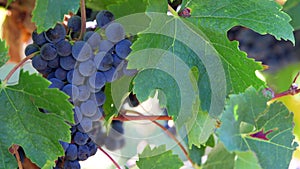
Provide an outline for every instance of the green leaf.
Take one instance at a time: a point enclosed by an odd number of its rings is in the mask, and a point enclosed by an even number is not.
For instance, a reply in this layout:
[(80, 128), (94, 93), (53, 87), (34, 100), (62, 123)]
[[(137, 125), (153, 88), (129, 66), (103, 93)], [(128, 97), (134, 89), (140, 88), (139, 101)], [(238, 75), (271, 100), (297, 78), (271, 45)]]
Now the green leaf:
[(300, 0), (288, 0), (284, 5), (283, 10), (290, 15), (292, 19), (291, 24), (295, 30), (300, 29), (300, 19), (299, 15), (300, 7)]
[(217, 169), (221, 168), (232, 169), (261, 169), (260, 165), (259, 165), (254, 153), (250, 151), (244, 152), (240, 152), (232, 153), (228, 152), (222, 143), (219, 143), (216, 147), (215, 146), (209, 154), (208, 153), (208, 158), (204, 165), (203, 164), (203, 169)]
[(211, 118), (207, 112), (200, 112), (196, 118), (195, 123), (187, 123), (186, 125), (186, 129), (188, 132), (188, 144), (191, 149), (192, 145), (196, 145), (197, 147), (201, 147), (202, 144), (204, 144), (215, 130), (216, 119)]
[[(265, 97), (261, 91), (257, 91), (253, 87), (249, 87), (243, 94), (235, 95), (231, 95), (221, 119), (222, 123), (221, 127), (217, 131), (220, 139), (229, 151), (253, 151), (257, 157), (262, 168), (288, 168), (293, 152), (298, 144), (293, 143), (294, 138), (293, 133), (293, 114), (289, 112), (283, 104), (277, 102), (267, 106), (266, 102), (270, 99)], [(255, 127), (253, 131), (246, 133), (241, 131), (241, 126), (242, 122), (248, 123)], [(261, 139), (250, 136), (260, 131), (267, 133), (265, 139)]]
[(105, 115), (105, 120), (109, 122), (110, 123), (112, 117), (117, 116), (120, 110), (125, 98), (129, 95), (130, 87), (133, 77), (129, 76), (122, 76), (121, 78), (111, 83), (107, 83), (105, 86), (105, 91), (106, 100), (103, 106), (103, 108)]
[(292, 20), (287, 14), (281, 11), (282, 7), (274, 1), (256, 0), (217, 0), (213, 1), (207, 0), (190, 0), (184, 7), (188, 7), (192, 10), (191, 17), (187, 19), (200, 28), (207, 34), (213, 31), (215, 31), (223, 35), (219, 38), (215, 37), (210, 37), (210, 39), (218, 39), (225, 38), (227, 31), (234, 26), (241, 25), (250, 28), (259, 33), (264, 34), (268, 33), (274, 35), (278, 39), (290, 40), (295, 44), (295, 40), (293, 34), (293, 27), (288, 23)]
[(49, 28), (53, 28), (57, 22), (62, 22), (65, 14), (66, 14), (70, 13), (68, 12), (77, 13), (78, 10), (80, 5), (79, 4), (80, 0), (37, 0), (36, 3), (33, 13), (32, 21), (36, 24), (38, 33), (48, 30)]
[(113, 13), (116, 19), (117, 18), (118, 18), (133, 14), (142, 13), (146, 11), (146, 8), (148, 4), (148, 1), (146, 0), (118, 0), (120, 1), (115, 1), (115, 3), (108, 6), (107, 9)]
[(258, 160), (254, 153), (250, 151), (246, 151), (248, 152), (236, 152), (236, 156), (235, 165), (234, 163), (235, 167), (233, 168), (240, 169), (261, 169), (261, 167), (258, 162)]
[[(69, 128), (71, 127), (65, 122), (73, 123), (73, 107), (67, 99), (69, 97), (57, 89), (48, 89), (50, 82), (35, 73), (31, 75), (27, 72), (20, 71), (19, 85), (11, 86), (7, 86), (7, 84), (1, 82), (0, 87), (0, 118), (2, 121), (0, 128), (0, 137), (5, 139), (0, 139), (1, 159), (0, 168), (16, 168), (16, 163), (14, 157), (8, 152), (8, 148), (13, 144), (21, 145), (26, 152), (26, 156), (39, 166), (49, 165), (50, 160), (54, 166), (54, 161), (60, 156), (64, 156), (64, 151), (63, 149), (58, 141), (60, 140), (68, 142), (71, 138)], [(38, 110), (43, 109), (50, 113), (43, 113)]]
[(8, 53), (8, 48), (6, 46), (5, 41), (0, 40), (0, 67), (1, 67), (9, 60)]
[(200, 146), (199, 148), (193, 145), (192, 145), (191, 149), (188, 150), (189, 157), (190, 157), (193, 162), (200, 166), (202, 165), (202, 158), (205, 154), (205, 152), (206, 146)]
[(208, 155), (208, 156), (207, 160), (203, 166), (203, 169), (219, 169), (224, 168), (229, 169), (233, 169), (234, 165), (234, 162), (235, 154), (229, 152), (225, 149), (223, 144), (219, 143), (214, 147)]
[(90, 8), (94, 10), (98, 10), (98, 11), (107, 9), (108, 6), (114, 4), (118, 2), (120, 2), (120, 0), (119, 1), (113, 0), (86, 0), (86, 7)]
[(136, 163), (139, 168), (143, 169), (164, 168), (173, 169), (177, 169), (184, 165), (183, 164), (183, 163), (178, 156), (179, 155), (172, 154), (172, 151), (170, 150), (166, 151), (166, 146), (164, 145), (151, 149), (149, 145), (147, 145), (144, 150), (140, 155), (139, 153), (139, 159)]

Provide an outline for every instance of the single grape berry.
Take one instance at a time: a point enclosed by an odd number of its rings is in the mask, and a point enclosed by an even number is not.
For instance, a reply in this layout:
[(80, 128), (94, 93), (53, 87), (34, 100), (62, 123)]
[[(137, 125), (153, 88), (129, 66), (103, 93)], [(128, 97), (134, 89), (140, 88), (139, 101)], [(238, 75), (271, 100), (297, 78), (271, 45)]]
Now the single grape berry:
[(72, 49), (72, 54), (75, 59), (80, 62), (82, 62), (88, 60), (92, 55), (92, 49), (89, 44), (84, 41), (76, 41), (73, 46)]
[(47, 43), (47, 39), (45, 37), (45, 33), (43, 32), (39, 34), (38, 35), (37, 30), (35, 30), (32, 34), (32, 38), (33, 42), (39, 46), (41, 46), (46, 43)]
[(65, 40), (61, 40), (63, 41), (60, 41), (55, 45), (57, 50), (57, 53), (61, 56), (69, 56), (72, 52), (72, 46), (69, 41)]
[(114, 43), (116, 43), (124, 39), (125, 37), (125, 31), (123, 27), (120, 23), (112, 23), (108, 25), (105, 30), (105, 34), (108, 40)]
[(77, 158), (77, 150), (78, 152), (77, 147), (75, 144), (70, 144), (67, 149), (65, 155), (65, 159), (68, 160), (76, 160)]
[(127, 40), (129, 39), (125, 39), (117, 43), (115, 47), (115, 51), (117, 55), (118, 56), (122, 59), (124, 59), (128, 56), (131, 51), (131, 50), (130, 46), (132, 45), (131, 41)]
[(54, 28), (52, 28), (47, 31), (46, 30), (45, 36), (48, 41), (54, 43), (56, 43), (64, 39), (66, 35), (66, 31), (63, 25), (61, 24), (56, 24)]
[(56, 56), (58, 57), (56, 57), (52, 60), (48, 61), (48, 67), (55, 69), (58, 68), (60, 59), (60, 57)]
[(37, 55), (32, 58), (32, 65), (35, 69), (39, 71), (42, 70), (46, 69), (47, 67), (47, 63), (48, 65), (47, 61), (42, 58), (40, 54)]
[(28, 56), (40, 50), (38, 45), (34, 44), (29, 44), (31, 45), (26, 46), (25, 51), (25, 56)]
[(81, 29), (81, 17), (76, 15), (73, 15), (68, 21), (67, 26), (74, 32), (79, 32)]
[(45, 60), (53, 60), (57, 55), (57, 51), (55, 47), (52, 43), (48, 43), (44, 44), (41, 48), (41, 52), (40, 50), (41, 57)]
[(87, 134), (85, 133), (79, 132), (79, 131), (75, 133), (74, 138), (73, 137), (74, 143), (76, 143), (78, 145), (85, 145), (87, 142), (89, 138)]
[(59, 79), (56, 78), (52, 78), (48, 80), (51, 82), (51, 83), (49, 87), (50, 88), (55, 88), (62, 89), (64, 86), (64, 82)]
[(74, 69), (76, 62), (76, 61), (71, 55), (69, 56), (61, 57), (60, 60), (60, 66), (65, 70), (69, 70)]
[(96, 16), (96, 20), (97, 24), (98, 27), (102, 28), (104, 27), (112, 21), (114, 20), (114, 16), (111, 12), (106, 10), (104, 10), (100, 11)]

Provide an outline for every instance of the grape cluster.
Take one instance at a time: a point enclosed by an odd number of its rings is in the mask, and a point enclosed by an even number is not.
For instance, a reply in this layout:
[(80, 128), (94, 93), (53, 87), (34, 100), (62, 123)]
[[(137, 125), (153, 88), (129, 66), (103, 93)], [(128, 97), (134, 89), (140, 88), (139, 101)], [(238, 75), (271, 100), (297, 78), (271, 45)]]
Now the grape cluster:
[[(259, 34), (250, 29), (243, 27), (239, 26), (237, 27), (233, 27), (228, 33), (228, 38), (231, 40), (235, 40), (239, 41), (239, 48), (247, 53), (248, 57), (253, 58), (258, 61), (260, 61), (264, 64), (269, 65), (268, 71), (273, 72), (277, 70), (281, 67), (300, 60), (297, 49), (299, 49), (299, 45), (295, 47), (293, 45), (290, 41), (286, 41), (282, 40), (281, 41), (277, 40), (270, 34), (262, 35)], [(300, 31), (294, 33), (297, 41), (297, 37), (300, 37)]]
[(112, 121), (110, 132), (103, 131), (102, 125), (99, 121), (103, 116), (103, 105), (106, 99), (104, 92), (106, 82), (111, 82), (125, 75), (131, 76), (136, 74), (136, 70), (128, 70), (126, 58), (131, 51), (132, 42), (125, 36), (125, 31), (122, 25), (114, 21), (114, 15), (110, 12), (105, 10), (99, 12), (96, 16), (97, 27), (94, 29), (89, 29), (84, 35), (82, 41), (79, 37), (81, 29), (81, 17), (76, 15), (72, 16), (68, 21), (67, 26), (59, 23), (53, 28), (41, 33), (33, 32), (32, 37), (34, 43), (27, 46), (25, 50), (25, 56), (33, 55), (32, 64), (35, 69), (51, 82), (50, 88), (57, 88), (70, 96), (69, 101), (75, 106), (74, 111), (75, 125), (71, 127), (72, 135), (72, 139), (71, 143), (61, 142), (65, 152), (65, 157), (58, 160), (56, 168), (80, 168), (79, 161), (85, 160), (96, 153), (97, 149), (95, 142), (100, 146), (104, 145), (111, 150), (115, 150), (123, 147), (125, 143), (123, 136), (124, 131), (122, 122), (118, 121)]

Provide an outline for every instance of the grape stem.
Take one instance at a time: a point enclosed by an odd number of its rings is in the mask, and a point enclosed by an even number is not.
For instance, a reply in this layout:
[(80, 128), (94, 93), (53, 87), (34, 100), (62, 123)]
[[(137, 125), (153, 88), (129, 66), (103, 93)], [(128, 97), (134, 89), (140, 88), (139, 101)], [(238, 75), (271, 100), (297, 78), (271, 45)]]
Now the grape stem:
[(85, 32), (86, 32), (86, 13), (85, 4), (85, 0), (80, 0), (81, 16), (81, 29), (79, 39), (82, 40)]
[(122, 169), (121, 168), (117, 162), (103, 149), (99, 146), (98, 145), (98, 149), (104, 153), (113, 163), (118, 169)]
[(178, 17), (179, 16), (177, 12), (168, 4), (168, 9), (172, 14), (173, 15)]
[(138, 115), (140, 116), (130, 115), (125, 115), (121, 114), (118, 116), (113, 118), (113, 120), (126, 121), (130, 121), (145, 120), (155, 121), (156, 120), (172, 120), (172, 117), (168, 116), (144, 116)]
[(14, 155), (15, 155), (16, 161), (17, 159), (18, 167), (19, 169), (23, 169), (23, 167), (20, 157), (18, 150), (19, 148), (19, 146), (15, 144), (11, 146), (13, 147), (10, 148), (11, 153)]
[(289, 89), (286, 91), (276, 94), (275, 95), (271, 100), (275, 100), (282, 97), (289, 95), (293, 95), (292, 96), (300, 93), (300, 87), (299, 89), (296, 83), (297, 80), (300, 74), (300, 73), (299, 71), (293, 80), (292, 84), (291, 84)]
[(21, 60), (18, 64), (14, 66), (12, 70), (10, 71), (3, 81), (4, 84), (7, 83), (12, 76), (16, 71), (17, 70), (24, 65), (26, 61), (27, 61), (33, 57), (35, 56), (36, 52), (35, 52)]

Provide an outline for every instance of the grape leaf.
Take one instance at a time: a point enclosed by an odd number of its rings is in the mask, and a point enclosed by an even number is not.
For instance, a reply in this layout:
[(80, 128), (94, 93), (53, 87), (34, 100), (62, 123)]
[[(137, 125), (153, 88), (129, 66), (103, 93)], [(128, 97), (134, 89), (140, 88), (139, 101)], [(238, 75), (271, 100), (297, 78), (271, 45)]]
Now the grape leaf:
[(234, 165), (234, 161), (235, 155), (234, 153), (230, 153), (225, 149), (223, 144), (219, 143), (214, 147), (208, 155), (208, 156), (207, 160), (203, 166), (203, 169), (221, 169), (219, 168), (233, 169)]
[(261, 167), (258, 162), (258, 160), (254, 153), (250, 151), (246, 151), (248, 152), (238, 152), (234, 153), (236, 154), (235, 167), (233, 168), (240, 169), (261, 169)]
[[(283, 104), (276, 102), (268, 106), (266, 104), (269, 98), (265, 97), (261, 91), (257, 91), (253, 87), (249, 87), (243, 94), (231, 95), (221, 119), (222, 123), (221, 127), (216, 131), (219, 137), (229, 151), (253, 151), (257, 157), (262, 168), (288, 168), (293, 152), (297, 145), (296, 143), (293, 143), (294, 138), (293, 133), (293, 114), (289, 112)], [(241, 123), (246, 123), (255, 127), (253, 131), (247, 132), (241, 131)]]
[(164, 145), (151, 149), (149, 145), (148, 144), (140, 155), (139, 153), (139, 159), (136, 163), (139, 168), (144, 169), (163, 168), (173, 169), (177, 169), (184, 165), (183, 164), (183, 163), (178, 156), (179, 155), (174, 155), (171, 150), (166, 151), (166, 146)]
[[(108, 6), (107, 9), (113, 13), (116, 19), (117, 18), (123, 17), (125, 16), (138, 13), (142, 13), (146, 11), (146, 8), (148, 4), (148, 1), (146, 0), (118, 0), (120, 1), (115, 1), (115, 3)], [(120, 9), (124, 9), (125, 10), (120, 10)]]
[(105, 87), (105, 90), (106, 100), (103, 106), (103, 107), (105, 114), (105, 120), (109, 122), (108, 124), (110, 124), (111, 118), (118, 115), (119, 112), (121, 108), (123, 101), (124, 103), (124, 98), (126, 98), (129, 94), (131, 82), (133, 78), (134, 77), (128, 76), (122, 76), (121, 78), (111, 83), (107, 83)]
[[(60, 156), (64, 156), (64, 151), (58, 140), (66, 141), (66, 142), (70, 141), (70, 126), (65, 122), (74, 123), (72, 106), (67, 99), (69, 97), (57, 89), (48, 89), (50, 82), (35, 73), (31, 75), (27, 72), (20, 71), (19, 85), (9, 86), (1, 81), (0, 88), (0, 118), (2, 121), (0, 128), (0, 137), (5, 139), (0, 139), (1, 156), (0, 168), (16, 168), (16, 163), (14, 157), (8, 152), (8, 148), (13, 144), (17, 144), (23, 147), (27, 157), (39, 166), (49, 165), (50, 160), (54, 166), (54, 161)], [(49, 113), (43, 113), (38, 110), (43, 109)]]
[(76, 13), (79, 8), (79, 4), (80, 0), (37, 0), (33, 13), (32, 21), (36, 24), (38, 33), (48, 30), (50, 28), (54, 27), (57, 22), (62, 22), (65, 14), (69, 14), (67, 13), (70, 12)]
[(295, 30), (300, 29), (300, 19), (299, 15), (300, 7), (300, 1), (298, 0), (288, 0), (284, 5), (283, 10), (290, 15), (292, 19), (291, 24)]
[(9, 59), (8, 54), (8, 50), (6, 46), (5, 41), (0, 40), (0, 67), (2, 67), (8, 60)]
[[(274, 1), (256, 0), (218, 0), (214, 1), (206, 0), (189, 0), (185, 5), (185, 7), (189, 7), (192, 11), (192, 17), (187, 19), (200, 28), (207, 34), (215, 31), (224, 35), (219, 37), (214, 37), (209, 36), (211, 40), (225, 38), (227, 31), (234, 26), (240, 25), (248, 27), (259, 33), (264, 34), (268, 33), (274, 35), (277, 39), (281, 39), (289, 40), (295, 43), (295, 40), (292, 32), (293, 30), (292, 26), (288, 23), (292, 20), (287, 14), (281, 11), (282, 7)], [(216, 47), (219, 44), (217, 42)], [(216, 42), (218, 41), (211, 41)]]
[(216, 119), (213, 118), (209, 116), (210, 115), (206, 112), (199, 112), (197, 116), (194, 124), (191, 124), (187, 123), (186, 125), (186, 129), (189, 133), (188, 134), (188, 144), (190, 148), (194, 145), (198, 147), (201, 147), (201, 144), (203, 144), (207, 141), (210, 136), (215, 130)]
[(98, 10), (98, 11), (107, 9), (108, 6), (114, 4), (118, 2), (115, 0), (107, 0), (103, 1), (97, 0), (86, 0), (86, 2), (85, 2), (87, 7), (92, 9), (94, 10)]
[(257, 158), (256, 158), (254, 153), (250, 151), (244, 152), (240, 152), (232, 153), (228, 152), (222, 143), (218, 143), (216, 147), (215, 146), (209, 154), (208, 153), (208, 158), (204, 165), (203, 164), (203, 169), (217, 169), (221, 168), (232, 169), (261, 169), (260, 165), (257, 162)]

